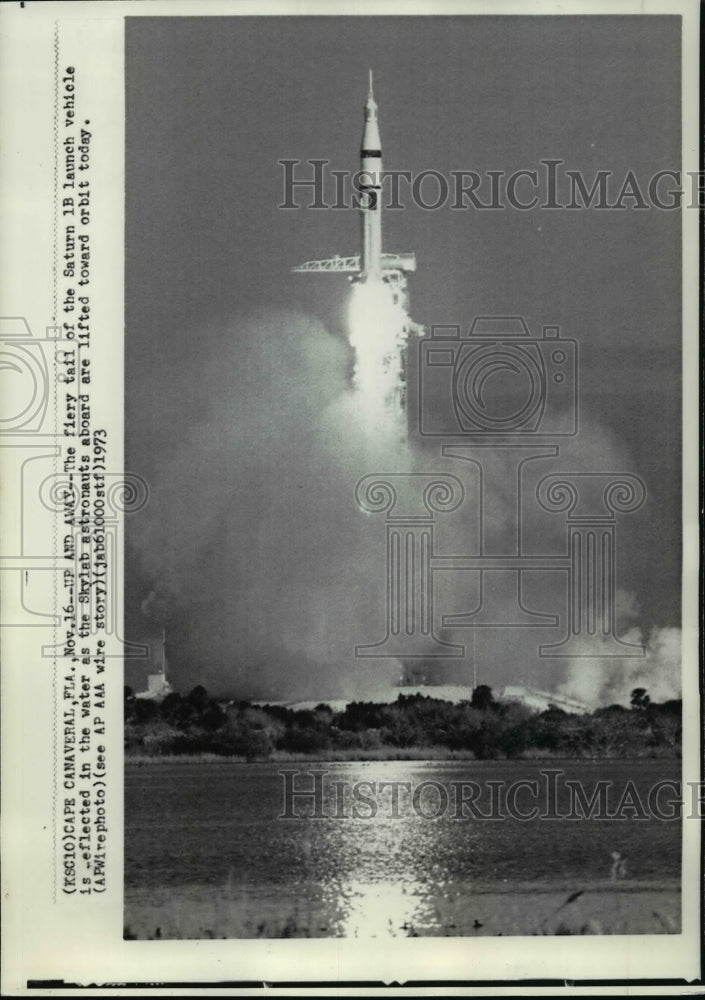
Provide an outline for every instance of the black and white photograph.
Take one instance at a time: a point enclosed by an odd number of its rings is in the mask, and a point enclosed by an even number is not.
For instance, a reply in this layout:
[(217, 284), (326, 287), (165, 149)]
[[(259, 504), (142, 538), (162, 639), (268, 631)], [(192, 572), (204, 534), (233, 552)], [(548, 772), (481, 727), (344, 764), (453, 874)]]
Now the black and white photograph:
[(2, 995), (414, 995), (685, 994), (702, 984), (702, 730), (699, 580), (699, 327), (703, 174), (699, 168), (699, 6), (692, 0), (516, 0), (410, 3), (405, 0), (23, 1), (0, 8), (0, 294), (0, 635), (2, 659)]
[(681, 781), (681, 224), (680, 21), (678, 17), (281, 17), (127, 19), (126, 29), (126, 467), (149, 482), (150, 504), (127, 524), (126, 635), (151, 647), (150, 659), (125, 661), (125, 936), (131, 939), (676, 934), (680, 932), (681, 816), (672, 804)]

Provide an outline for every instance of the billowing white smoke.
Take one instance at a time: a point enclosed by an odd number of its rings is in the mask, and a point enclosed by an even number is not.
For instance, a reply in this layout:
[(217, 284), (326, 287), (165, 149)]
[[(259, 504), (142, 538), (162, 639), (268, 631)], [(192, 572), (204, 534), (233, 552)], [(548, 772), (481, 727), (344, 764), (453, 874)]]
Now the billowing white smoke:
[[(355, 483), (370, 473), (449, 471), (470, 482), (472, 464), (442, 458), (439, 448), (417, 453), (400, 434), (401, 407), (396, 406), (398, 345), (406, 317), (393, 303), (374, 303), (379, 290), (361, 284), (353, 290), (351, 347), (309, 317), (271, 310), (226, 328), (197, 331), (204, 348), (203, 366), (173, 381), (174, 399), (195, 415), (187, 433), (147, 471), (139, 464), (139, 441), (131, 444), (133, 468), (151, 482), (150, 504), (130, 521), (129, 543), (154, 594), (146, 599), (143, 613), (167, 628), (172, 683), (183, 690), (200, 682), (217, 694), (278, 699), (368, 698), (400, 677), (401, 665), (392, 659), (356, 658), (355, 645), (379, 642), (384, 636), (386, 598), (384, 516), (364, 514), (355, 503)], [(537, 629), (447, 629), (443, 638), (468, 645), (467, 660), (433, 661), (429, 675), (469, 683), (478, 664), (478, 681), (495, 686), (523, 681), (552, 689), (565, 676), (564, 691), (592, 704), (626, 700), (634, 686), (646, 687), (654, 701), (677, 695), (679, 675), (677, 630), (661, 628), (650, 635), (647, 660), (543, 661), (536, 676)], [(516, 468), (511, 454), (483, 454), (483, 461), (496, 464), (496, 490), (485, 498), (486, 551), (496, 551), (516, 526)], [(571, 469), (630, 468), (614, 439), (591, 423), (564, 457)], [(478, 495), (469, 483), (464, 507), (438, 525), (437, 543), (442, 552), (478, 552)], [(461, 613), (474, 605), (473, 573), (438, 573), (437, 598), (445, 613)], [(556, 517), (548, 526), (527, 522), (526, 531), (548, 552), (561, 550), (566, 526)], [(535, 610), (554, 610), (549, 583), (544, 594), (524, 595)], [(629, 628), (623, 599), (621, 621)], [(543, 634), (540, 641), (557, 641), (558, 637)]]
[(592, 647), (586, 643), (584, 659), (576, 660), (568, 667), (566, 679), (559, 689), (560, 693), (576, 698), (591, 707), (614, 704), (629, 705), (632, 691), (636, 688), (644, 688), (653, 702), (661, 702), (681, 697), (681, 629), (674, 627), (653, 628), (647, 636), (634, 621), (640, 612), (635, 595), (619, 590), (617, 603), (618, 619), (624, 625), (620, 637), (623, 642), (645, 647), (645, 655), (641, 657), (612, 659), (592, 657), (588, 654), (599, 651), (599, 642)]
[[(384, 571), (380, 561), (380, 524), (355, 506), (356, 481), (371, 471), (407, 471), (412, 459), (396, 431), (379, 421), (370, 429), (364, 394), (350, 389), (351, 349), (307, 316), (270, 312), (241, 325), (201, 370), (184, 376), (184, 395), (199, 383), (209, 400), (188, 433), (146, 478), (150, 479), (151, 502), (131, 524), (130, 542), (155, 590), (142, 609), (154, 620), (167, 624), (172, 674), (176, 688), (203, 682), (213, 692), (252, 697), (300, 698), (360, 696), (399, 678), (400, 664), (390, 660), (361, 660), (354, 655), (355, 645), (377, 641), (384, 626)], [(211, 336), (223, 343), (217, 332), (203, 331), (203, 343)]]

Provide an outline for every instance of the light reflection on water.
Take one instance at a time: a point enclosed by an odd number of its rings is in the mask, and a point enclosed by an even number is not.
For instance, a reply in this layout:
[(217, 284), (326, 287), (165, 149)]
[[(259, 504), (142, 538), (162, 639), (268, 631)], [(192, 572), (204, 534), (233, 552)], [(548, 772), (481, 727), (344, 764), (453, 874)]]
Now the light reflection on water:
[[(679, 877), (680, 824), (656, 823), (557, 823), (479, 822), (454, 818), (451, 809), (437, 819), (425, 819), (406, 807), (391, 815), (389, 793), (377, 795), (378, 815), (336, 818), (335, 791), (327, 789), (326, 819), (280, 819), (283, 807), (281, 764), (161, 764), (128, 768), (126, 785), (125, 898), (161, 926), (174, 899), (188, 915), (178, 927), (194, 924), (196, 913), (204, 912), (192, 936), (216, 923), (226, 936), (280, 936), (288, 925), (292, 934), (356, 937), (360, 938), (465, 933), (487, 933), (497, 925), (496, 906), (488, 895), (530, 882), (545, 895), (549, 885), (564, 895), (585, 881), (608, 880), (614, 849), (630, 858), (630, 877), (644, 880)], [(386, 762), (287, 765), (302, 771), (302, 787), (311, 785), (305, 773), (316, 767), (328, 770), (328, 780), (406, 781), (411, 782), (534, 777), (542, 765), (537, 762)], [(663, 761), (566, 765), (566, 775), (636, 782), (642, 788), (666, 776)], [(509, 900), (500, 905), (506, 916)]]
[(344, 937), (365, 938), (406, 936), (414, 933), (415, 927), (419, 925), (422, 902), (416, 894), (420, 888), (417, 883), (406, 886), (388, 882), (365, 883), (354, 879), (346, 884), (343, 896), (348, 909), (339, 923), (339, 934)]

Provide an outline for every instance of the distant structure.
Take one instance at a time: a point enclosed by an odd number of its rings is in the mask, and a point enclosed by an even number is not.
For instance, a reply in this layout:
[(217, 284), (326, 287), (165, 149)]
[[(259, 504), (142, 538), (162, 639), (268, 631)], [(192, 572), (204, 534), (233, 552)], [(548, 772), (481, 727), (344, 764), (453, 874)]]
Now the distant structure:
[(518, 703), (539, 712), (553, 706), (569, 714), (582, 714), (590, 711), (590, 707), (586, 704), (575, 699), (555, 693), (547, 692), (527, 686), (514, 685), (500, 688), (497, 694), (499, 700)]
[(423, 685), (427, 685), (429, 682), (427, 669), (423, 667), (415, 666), (404, 664), (402, 670), (398, 683), (398, 687), (403, 687)]
[(147, 690), (137, 693), (134, 697), (141, 699), (160, 701), (173, 691), (167, 676), (166, 633), (165, 629), (162, 630), (162, 647), (161, 668), (156, 672), (150, 673), (147, 678)]

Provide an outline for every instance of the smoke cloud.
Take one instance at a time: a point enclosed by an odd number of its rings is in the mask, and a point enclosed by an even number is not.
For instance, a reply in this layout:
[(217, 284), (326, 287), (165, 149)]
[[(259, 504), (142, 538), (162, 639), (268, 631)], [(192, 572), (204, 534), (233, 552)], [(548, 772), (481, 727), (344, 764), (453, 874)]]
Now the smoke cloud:
[[(599, 650), (597, 646), (592, 650), (586, 645), (586, 659), (573, 662), (567, 669), (565, 681), (559, 686), (559, 692), (582, 701), (591, 706), (605, 706), (613, 704), (629, 705), (632, 691), (636, 688), (644, 688), (654, 703), (681, 698), (681, 629), (674, 627), (653, 628), (647, 636), (638, 625), (633, 625), (620, 635), (623, 642), (646, 646), (644, 658), (600, 659), (590, 657), (588, 653)], [(625, 594), (623, 599), (634, 613), (638, 610), (635, 595)]]
[[(479, 481), (473, 466), (409, 442), (396, 420), (371, 422), (363, 394), (353, 389), (354, 356), (351, 347), (308, 316), (271, 310), (199, 333), (204, 349), (201, 370), (190, 370), (175, 386), (175, 397), (164, 406), (188, 405), (196, 385), (201, 397), (185, 438), (160, 449), (161, 460), (150, 470), (136, 468), (150, 482), (150, 503), (130, 525), (129, 545), (143, 577), (151, 582), (142, 602), (143, 620), (167, 626), (171, 681), (176, 689), (186, 690), (199, 682), (219, 696), (292, 700), (372, 697), (399, 679), (403, 665), (390, 658), (361, 659), (354, 655), (354, 646), (383, 639), (385, 613), (384, 518), (362, 512), (353, 499), (357, 481), (370, 473), (448, 471), (467, 482), (464, 507), (437, 528), (439, 550), (477, 553)], [(647, 687), (653, 699), (675, 696), (679, 666), (678, 630), (661, 628), (650, 633), (646, 660), (557, 662), (539, 677), (539, 686), (556, 687), (591, 704), (627, 700), (633, 686)], [(536, 649), (539, 642), (557, 641), (556, 634), (522, 629), (445, 629), (442, 638), (468, 645), (468, 657), (459, 661), (428, 661), (428, 679), (471, 683), (475, 673), (483, 684), (536, 683)], [(511, 453), (488, 453), (485, 534), (486, 552), (514, 544), (516, 532), (516, 464)], [(592, 422), (577, 443), (561, 451), (561, 469), (628, 468), (628, 459), (615, 439)], [(438, 596), (446, 613), (466, 612), (477, 598), (476, 573), (438, 573)], [(559, 518), (527, 516), (522, 523), (538, 551), (559, 551), (566, 532)], [(561, 582), (554, 579), (527, 586), (524, 600), (545, 612), (561, 597)], [(621, 602), (628, 637), (639, 635), (636, 604)], [(545, 459), (540, 474), (553, 471)]]
[(354, 645), (379, 630), (384, 597), (379, 569), (379, 526), (354, 505), (354, 487), (359, 478), (371, 470), (404, 471), (411, 467), (409, 452), (396, 427), (377, 426), (372, 434), (363, 430), (365, 415), (350, 385), (351, 349), (306, 316), (269, 312), (233, 328), (229, 346), (190, 378), (207, 387), (210, 402), (185, 439), (152, 471), (150, 504), (131, 527), (131, 544), (140, 559), (142, 573), (155, 582), (142, 611), (168, 627), (171, 669), (176, 686), (203, 683), (213, 692), (253, 697), (344, 696), (388, 685), (399, 676), (399, 663), (382, 660), (361, 661), (354, 657)]

